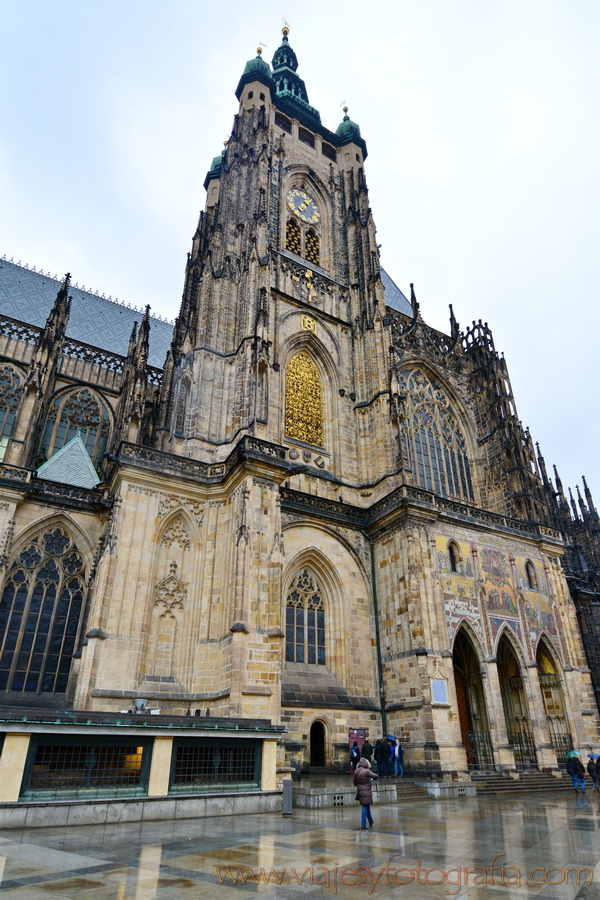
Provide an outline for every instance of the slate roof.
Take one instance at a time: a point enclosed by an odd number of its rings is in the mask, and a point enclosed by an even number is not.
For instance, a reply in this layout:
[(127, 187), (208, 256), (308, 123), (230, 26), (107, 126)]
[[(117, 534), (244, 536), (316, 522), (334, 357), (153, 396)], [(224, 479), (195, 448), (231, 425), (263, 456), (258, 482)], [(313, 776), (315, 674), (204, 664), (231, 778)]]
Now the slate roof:
[(67, 484), (89, 489), (95, 488), (100, 481), (91, 459), (79, 433), (59, 450), (37, 470), (36, 476), (50, 481)]
[(381, 270), (381, 278), (384, 288), (386, 305), (412, 318), (413, 314), (410, 302), (383, 268)]
[[(68, 293), (72, 296), (71, 312), (66, 334), (73, 339), (125, 357), (134, 321), (141, 323), (143, 312), (73, 286)], [(43, 327), (62, 283), (56, 279), (0, 258), (0, 313), (22, 322), (39, 327)], [(173, 326), (169, 323), (150, 316), (149, 365), (162, 369), (171, 340)]]
[[(67, 331), (67, 337), (122, 356), (126, 356), (129, 339), (134, 322), (141, 322), (143, 312), (73, 286), (69, 292), (73, 299)], [(0, 258), (0, 313), (33, 326), (43, 327), (62, 283), (54, 278)], [(149, 365), (162, 369), (171, 342), (173, 327), (169, 322), (150, 316)], [(410, 303), (385, 270), (381, 268), (381, 277), (385, 293), (385, 304), (412, 318), (412, 311)]]

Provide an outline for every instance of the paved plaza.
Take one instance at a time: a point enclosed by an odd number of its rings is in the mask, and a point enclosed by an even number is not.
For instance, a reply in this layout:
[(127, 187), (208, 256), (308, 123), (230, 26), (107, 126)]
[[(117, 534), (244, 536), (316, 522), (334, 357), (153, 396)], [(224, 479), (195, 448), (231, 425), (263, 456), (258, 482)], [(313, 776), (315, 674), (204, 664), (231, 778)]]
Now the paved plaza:
[[(374, 808), (375, 828), (364, 832), (360, 828), (360, 809), (295, 810), (292, 817), (260, 815), (96, 826), (0, 831), (1, 900), (52, 900), (53, 896), (78, 900), (153, 900), (157, 898), (223, 900), (268, 896), (281, 900), (297, 900), (303, 892), (314, 898), (440, 898), (455, 896), (469, 900), (536, 897), (545, 898), (600, 898), (600, 801), (591, 793), (584, 799), (568, 793), (518, 794), (507, 797), (441, 801), (429, 800)], [(493, 879), (489, 869), (496, 856)]]

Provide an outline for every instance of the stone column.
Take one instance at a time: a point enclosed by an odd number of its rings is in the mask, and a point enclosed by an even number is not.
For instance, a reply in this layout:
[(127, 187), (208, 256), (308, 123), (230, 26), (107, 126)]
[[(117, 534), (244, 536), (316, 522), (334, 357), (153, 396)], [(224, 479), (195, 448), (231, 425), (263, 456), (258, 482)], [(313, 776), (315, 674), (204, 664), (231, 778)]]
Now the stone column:
[(529, 716), (531, 731), (534, 737), (535, 746), (538, 751), (538, 765), (554, 769), (558, 768), (556, 754), (552, 745), (546, 719), (545, 707), (538, 675), (536, 662), (529, 662), (523, 673), (523, 684), (529, 709)]
[(8, 732), (5, 736), (0, 762), (0, 802), (16, 802), (19, 798), (31, 735), (27, 733), (18, 733)]
[(151, 765), (148, 787), (148, 796), (163, 796), (168, 795), (173, 747), (173, 737), (154, 737)]
[(261, 790), (275, 790), (277, 786), (276, 762), (277, 758), (277, 740), (263, 740), (262, 747), (261, 786)]

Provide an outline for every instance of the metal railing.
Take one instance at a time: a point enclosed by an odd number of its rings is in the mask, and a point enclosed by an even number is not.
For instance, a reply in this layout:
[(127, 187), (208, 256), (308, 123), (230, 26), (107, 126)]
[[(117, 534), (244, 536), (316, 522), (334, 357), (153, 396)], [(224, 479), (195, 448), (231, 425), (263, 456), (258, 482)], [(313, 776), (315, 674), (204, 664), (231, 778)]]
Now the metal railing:
[(552, 746), (556, 754), (557, 760), (560, 765), (566, 763), (566, 756), (569, 751), (573, 749), (573, 741), (566, 722), (563, 718), (551, 717), (547, 717), (547, 724)]
[(515, 758), (516, 767), (520, 769), (537, 768), (538, 763), (537, 756), (533, 734), (527, 731), (510, 732), (509, 739), (512, 745)]
[(469, 768), (486, 769), (494, 769), (494, 757), (490, 731), (474, 731), (468, 733), (467, 737), (468, 745), (468, 752), (469, 764)]

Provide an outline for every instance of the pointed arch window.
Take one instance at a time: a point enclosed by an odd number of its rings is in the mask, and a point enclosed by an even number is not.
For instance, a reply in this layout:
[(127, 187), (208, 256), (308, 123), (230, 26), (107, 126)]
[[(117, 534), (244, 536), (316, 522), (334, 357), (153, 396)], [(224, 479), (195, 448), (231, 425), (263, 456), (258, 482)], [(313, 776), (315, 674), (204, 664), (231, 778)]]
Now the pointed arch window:
[(305, 239), (305, 258), (310, 262), (316, 265), (320, 265), (319, 239), (315, 231), (311, 229), (307, 231)]
[(470, 462), (467, 453), (466, 439), (447, 396), (435, 383), (418, 370), (399, 372), (400, 393), (404, 395), (407, 409), (406, 422), (402, 435), (402, 450), (406, 465), (412, 470), (414, 482), (425, 489), (444, 496), (474, 501)]
[(4, 458), (8, 443), (13, 429), (16, 413), (22, 392), (23, 381), (21, 373), (12, 366), (4, 364), (0, 366), (0, 463)]
[(301, 255), (302, 248), (301, 243), (301, 232), (298, 223), (293, 219), (289, 219), (286, 225), (286, 249), (298, 255)]
[(304, 569), (292, 580), (286, 600), (286, 661), (325, 665), (325, 612), (322, 595), (316, 577), (312, 571)]
[(47, 418), (42, 445), (46, 458), (49, 458), (80, 432), (88, 453), (95, 465), (101, 464), (110, 431), (110, 420), (107, 408), (97, 395), (85, 388), (58, 396), (51, 405)]
[(77, 642), (84, 597), (85, 572), (82, 556), (71, 536), (62, 528), (54, 527), (36, 537), (20, 552), (8, 572), (0, 601), (0, 691), (65, 693), (72, 659)]
[(323, 393), (318, 368), (309, 353), (302, 351), (293, 357), (287, 367), (285, 385), (285, 436), (317, 446), (322, 447), (324, 443)]

